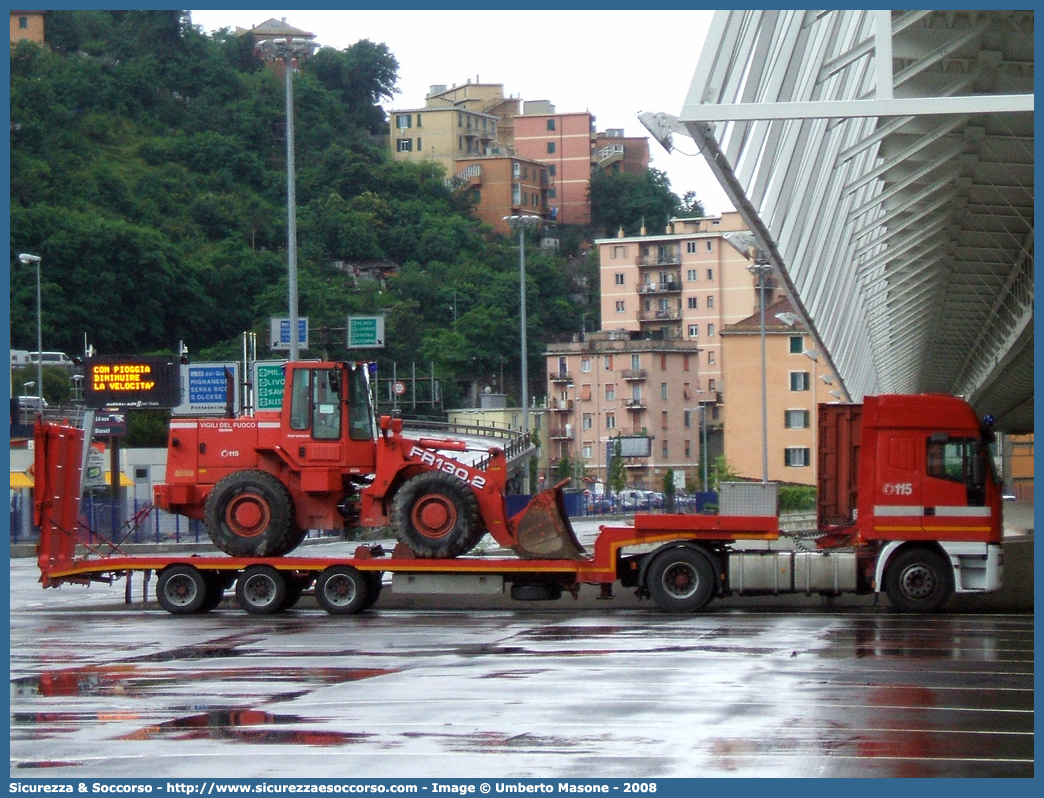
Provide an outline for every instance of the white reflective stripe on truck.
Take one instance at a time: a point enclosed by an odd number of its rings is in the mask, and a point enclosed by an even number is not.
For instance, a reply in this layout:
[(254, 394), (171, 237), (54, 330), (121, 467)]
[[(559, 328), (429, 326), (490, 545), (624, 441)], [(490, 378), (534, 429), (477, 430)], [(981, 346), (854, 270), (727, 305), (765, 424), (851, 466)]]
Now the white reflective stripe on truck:
[[(939, 517), (992, 517), (991, 508), (986, 506), (935, 506), (930, 514)], [(924, 506), (898, 505), (874, 505), (874, 512), (875, 516), (892, 517), (920, 517), (926, 515)]]

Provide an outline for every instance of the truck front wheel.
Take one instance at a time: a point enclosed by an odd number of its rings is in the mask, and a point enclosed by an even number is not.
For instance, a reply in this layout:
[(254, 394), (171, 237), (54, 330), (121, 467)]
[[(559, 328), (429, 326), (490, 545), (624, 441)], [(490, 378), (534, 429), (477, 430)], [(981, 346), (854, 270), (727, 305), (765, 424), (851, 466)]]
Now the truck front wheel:
[(649, 594), (656, 605), (666, 612), (691, 612), (702, 608), (713, 598), (715, 590), (715, 570), (708, 558), (692, 548), (676, 547), (666, 550), (655, 556), (648, 569), (646, 583)]
[(214, 544), (227, 554), (237, 557), (271, 557), (285, 554), (301, 542), (301, 534), (295, 525), (292, 499), (284, 485), (275, 476), (261, 471), (251, 470), (234, 473), (219, 481), (207, 498), (204, 509), (205, 526)]
[(888, 565), (884, 579), (885, 591), (892, 605), (902, 612), (933, 612), (939, 610), (949, 598), (954, 589), (952, 568), (948, 560), (943, 555), (928, 549), (915, 548), (905, 550), (896, 555)]
[(452, 558), (467, 552), (476, 544), (481, 535), (475, 534), (481, 529), (477, 500), (469, 487), (457, 477), (440, 472), (426, 472), (409, 479), (395, 494), (392, 511), (392, 521), (401, 541), (407, 544), (419, 558)]

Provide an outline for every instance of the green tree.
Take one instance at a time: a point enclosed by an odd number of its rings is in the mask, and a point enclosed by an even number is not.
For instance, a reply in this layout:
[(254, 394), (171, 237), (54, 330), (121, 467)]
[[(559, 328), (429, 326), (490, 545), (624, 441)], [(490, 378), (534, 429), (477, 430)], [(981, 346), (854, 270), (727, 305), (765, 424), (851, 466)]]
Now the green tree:
[(614, 443), (613, 456), (609, 469), (607, 482), (612, 492), (616, 494), (623, 490), (626, 486), (626, 473), (625, 466), (622, 455), (622, 444), (618, 436)]
[(671, 218), (678, 215), (682, 207), (681, 200), (670, 190), (670, 182), (665, 173), (650, 168), (644, 174), (638, 175), (622, 173), (618, 174), (596, 170), (592, 173), (589, 193), (593, 226), (607, 236), (615, 235), (621, 226), (628, 235), (638, 235), (643, 224), (649, 229), (661, 232)]
[(711, 466), (709, 477), (710, 485), (708, 490), (717, 491), (720, 483), (735, 481), (738, 477), (738, 473), (732, 465), (727, 460), (723, 454), (716, 457)]

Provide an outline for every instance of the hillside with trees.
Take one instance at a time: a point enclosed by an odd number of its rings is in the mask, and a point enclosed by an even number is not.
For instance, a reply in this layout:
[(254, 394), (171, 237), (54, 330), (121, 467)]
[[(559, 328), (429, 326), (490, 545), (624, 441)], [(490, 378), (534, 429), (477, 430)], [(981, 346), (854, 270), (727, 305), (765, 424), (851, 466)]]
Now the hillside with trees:
[[(283, 80), (254, 53), (254, 38), (222, 31), (209, 36), (190, 24), (186, 11), (52, 11), (47, 15), (47, 48), (21, 41), (11, 51), (11, 346), (35, 349), (35, 269), (16, 262), (19, 251), (42, 255), (43, 348), (80, 353), (86, 339), (102, 354), (170, 353), (183, 340), (196, 360), (238, 357), (241, 332), (255, 330), (265, 341), (270, 317), (287, 315), (285, 113)], [(363, 40), (342, 51), (324, 47), (305, 62), (294, 83), (299, 257), (299, 313), (311, 320), (312, 356), (345, 357), (343, 326), (348, 315), (386, 314), (387, 347), (376, 354), (385, 371), (414, 362), (425, 372), (432, 362), (450, 403), (462, 400), (462, 387), (475, 380), (498, 386), (503, 372), (508, 393), (518, 397), (518, 239), (504, 239), (470, 217), (467, 197), (452, 193), (437, 166), (390, 161), (378, 141), (386, 126), (383, 105), (395, 96), (398, 62), (385, 45)], [(597, 322), (597, 264), (573, 246), (592, 231), (565, 233), (559, 252), (526, 247), (530, 374), (542, 375), (542, 345)], [(351, 264), (393, 264), (387, 281), (358, 276)], [(600, 218), (615, 225), (622, 216), (605, 209)]]

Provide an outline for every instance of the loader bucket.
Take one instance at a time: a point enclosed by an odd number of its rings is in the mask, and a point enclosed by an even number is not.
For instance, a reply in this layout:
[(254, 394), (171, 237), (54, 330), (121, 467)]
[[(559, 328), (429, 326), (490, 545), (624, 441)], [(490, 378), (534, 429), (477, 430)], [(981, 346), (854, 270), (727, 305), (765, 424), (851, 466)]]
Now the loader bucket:
[(525, 559), (548, 559), (581, 560), (587, 559), (585, 550), (578, 541), (567, 515), (562, 497), (562, 488), (569, 480), (565, 481), (536, 495), (525, 508), (511, 519), (516, 542), (513, 548), (518, 555)]

